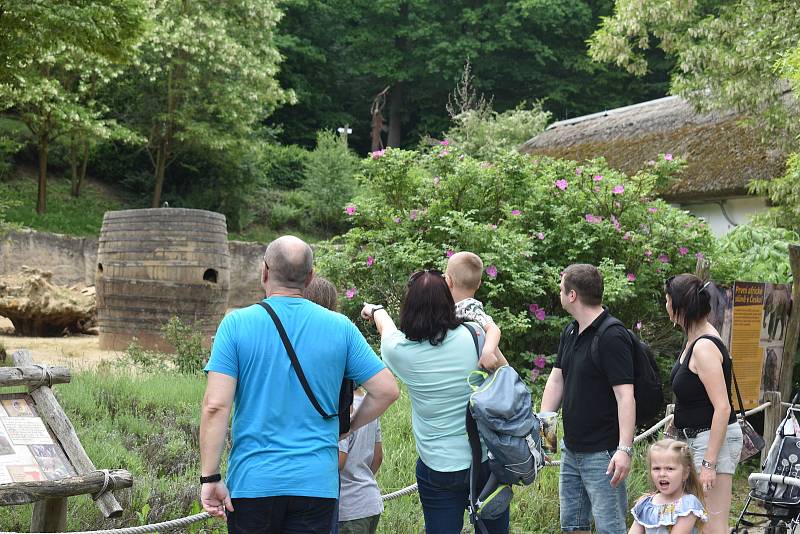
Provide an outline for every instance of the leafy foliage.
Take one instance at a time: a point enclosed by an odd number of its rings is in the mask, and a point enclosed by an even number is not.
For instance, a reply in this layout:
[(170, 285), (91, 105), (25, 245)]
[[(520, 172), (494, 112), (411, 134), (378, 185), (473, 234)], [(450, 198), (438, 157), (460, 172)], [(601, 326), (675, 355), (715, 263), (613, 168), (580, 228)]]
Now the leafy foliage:
[(800, 242), (800, 236), (794, 231), (762, 224), (757, 220), (748, 224), (737, 227), (719, 240), (714, 256), (716, 260), (712, 265), (712, 279), (718, 282), (729, 284), (735, 281), (746, 281), (751, 280), (776, 283), (789, 283), (793, 279), (788, 254), (788, 245)]
[(174, 347), (174, 352), (166, 353), (144, 349), (136, 341), (132, 342), (126, 350), (126, 354), (130, 362), (144, 371), (160, 373), (174, 369), (181, 374), (200, 374), (210, 355), (208, 348), (204, 348), (202, 335), (176, 317), (172, 317), (162, 330), (165, 340)]
[(605, 301), (631, 326), (638, 321), (656, 322), (662, 316), (662, 281), (671, 274), (694, 270), (695, 256), (709, 253), (712, 238), (705, 224), (653, 197), (654, 187), (682, 162), (665, 160), (631, 178), (609, 168), (601, 159), (578, 166), (575, 162), (532, 158), (508, 151), (489, 162), (476, 160), (451, 143), (424, 152), (390, 149), (365, 160), (361, 183), (363, 192), (353, 200), (345, 213), (355, 226), (345, 234), (319, 246), (319, 270), (346, 290), (343, 311), (355, 316), (363, 300), (382, 302), (396, 312), (403, 294), (408, 273), (423, 267), (444, 267), (450, 251), (469, 250), (481, 255), (487, 270), (478, 297), (503, 330), (503, 347), (517, 367), (529, 367), (534, 354), (553, 352), (566, 318), (559, 315), (558, 285), (559, 273), (570, 263), (583, 262), (599, 265), (605, 277)]

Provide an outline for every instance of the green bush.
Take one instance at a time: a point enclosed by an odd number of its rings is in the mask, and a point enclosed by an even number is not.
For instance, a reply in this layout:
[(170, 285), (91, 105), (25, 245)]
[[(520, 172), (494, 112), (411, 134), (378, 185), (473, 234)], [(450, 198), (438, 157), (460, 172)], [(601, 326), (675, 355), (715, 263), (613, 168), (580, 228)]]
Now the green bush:
[(203, 336), (189, 325), (185, 324), (177, 317), (172, 317), (162, 330), (166, 341), (174, 348), (174, 352), (168, 353), (144, 349), (134, 340), (126, 350), (127, 361), (143, 371), (159, 373), (175, 369), (182, 374), (193, 374), (200, 373), (207, 362), (210, 355), (209, 351), (203, 344)]
[(755, 194), (768, 196), (773, 206), (762, 220), (768, 225), (777, 226), (793, 230), (795, 232), (800, 232), (800, 153), (794, 153), (788, 158), (785, 174), (780, 177), (776, 177), (771, 180), (757, 180), (751, 183), (750, 191)]
[[(579, 165), (574, 162), (530, 157), (509, 151), (487, 163), (465, 155), (453, 144), (421, 152), (392, 149), (366, 159), (361, 181), (364, 192), (354, 199), (345, 215), (355, 228), (318, 246), (318, 269), (345, 290), (342, 309), (355, 318), (363, 300), (378, 301), (396, 313), (409, 273), (423, 267), (444, 268), (449, 252), (468, 249), (480, 255), (487, 269), (478, 296), (503, 331), (502, 347), (517, 368), (532, 368), (532, 357), (555, 352), (559, 335), (568, 320), (561, 309), (558, 294), (559, 273), (570, 263), (585, 262), (599, 265), (605, 277), (605, 302), (630, 326), (643, 321), (648, 331), (661, 332), (654, 324), (666, 325), (662, 288), (663, 280), (672, 274), (694, 270), (697, 255), (708, 254), (713, 240), (706, 224), (654, 197), (654, 188), (683, 163), (664, 159), (631, 178), (609, 168), (602, 159)], [(677, 340), (669, 337), (656, 350), (674, 346)]]
[(711, 266), (711, 276), (716, 282), (729, 285), (736, 281), (746, 281), (751, 280), (776, 283), (790, 283), (792, 276), (788, 253), (788, 245), (800, 243), (800, 237), (794, 231), (768, 224), (761, 220), (757, 219), (750, 223), (738, 226), (718, 241), (714, 256), (716, 260)]
[(345, 230), (348, 225), (342, 214), (346, 204), (355, 194), (357, 187), (355, 176), (360, 167), (359, 159), (348, 149), (346, 139), (331, 132), (319, 132), (315, 150), (309, 153), (305, 165), (305, 177), (301, 187), (304, 217), (300, 220), (305, 230), (323, 230), (330, 235)]
[(294, 189), (300, 187), (305, 176), (305, 167), (309, 152), (301, 147), (293, 145), (266, 145), (264, 149), (264, 171), (269, 185), (283, 189)]

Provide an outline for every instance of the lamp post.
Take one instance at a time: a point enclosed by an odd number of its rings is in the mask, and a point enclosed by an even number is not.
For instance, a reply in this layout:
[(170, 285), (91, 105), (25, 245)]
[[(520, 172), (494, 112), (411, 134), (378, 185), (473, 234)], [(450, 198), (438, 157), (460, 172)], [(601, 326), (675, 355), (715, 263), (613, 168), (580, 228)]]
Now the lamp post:
[(347, 146), (347, 136), (352, 133), (352, 128), (350, 128), (347, 124), (343, 127), (341, 127), (337, 128), (337, 131), (340, 135), (344, 142), (345, 146)]

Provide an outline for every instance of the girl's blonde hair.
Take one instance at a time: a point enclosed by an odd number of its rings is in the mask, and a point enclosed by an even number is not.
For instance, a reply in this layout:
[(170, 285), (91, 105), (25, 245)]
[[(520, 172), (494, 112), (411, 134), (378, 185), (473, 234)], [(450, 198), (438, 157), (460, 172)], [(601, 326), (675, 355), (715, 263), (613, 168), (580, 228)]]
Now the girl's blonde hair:
[(303, 293), (304, 298), (333, 311), (338, 311), (338, 294), (335, 286), (328, 279), (316, 275), (305, 289)]
[[(698, 476), (694, 468), (693, 453), (686, 442), (665, 438), (654, 443), (649, 447), (648, 458), (648, 473), (650, 473), (651, 463), (651, 454), (655, 451), (664, 451), (673, 452), (679, 460), (679, 462), (688, 472), (688, 477), (685, 482), (684, 487), (685, 493), (691, 494), (698, 498), (705, 508), (703, 492)], [(651, 484), (657, 490), (651, 476), (649, 476)], [(699, 531), (701, 525), (697, 525)]]

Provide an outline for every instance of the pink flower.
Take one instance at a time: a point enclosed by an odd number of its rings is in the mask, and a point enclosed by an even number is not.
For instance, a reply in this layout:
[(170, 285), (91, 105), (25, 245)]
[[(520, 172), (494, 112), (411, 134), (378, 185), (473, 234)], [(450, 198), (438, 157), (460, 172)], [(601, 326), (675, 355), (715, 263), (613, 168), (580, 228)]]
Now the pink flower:
[(517, 216), (521, 215), (521, 211), (517, 209), (515, 209), (511, 211), (511, 215), (516, 216)]
[(611, 215), (611, 220), (614, 227), (617, 232), (621, 232), (621, 226), (617, 218), (613, 215)]
[(345, 295), (347, 299), (353, 299), (357, 294), (357, 288), (353, 287), (346, 290)]
[(582, 174), (583, 168), (581, 167), (576, 167), (575, 172), (576, 175), (579, 176)]
[(533, 368), (530, 372), (530, 376), (531, 382), (535, 381), (538, 377), (540, 373), (540, 370), (537, 368)]
[(643, 325), (641, 321), (638, 321), (635, 326), (635, 329), (638, 331), (642, 329)]
[(398, 224), (402, 221), (401, 217), (397, 216), (394, 216), (396, 217), (393, 217), (393, 221)]
[(350, 204), (345, 207), (345, 211), (347, 215), (352, 216), (356, 214), (357, 209), (355, 205)]
[(648, 160), (647, 165), (649, 166), (653, 166), (657, 163), (653, 160)]
[(599, 175), (599, 174), (593, 176), (593, 180), (596, 182), (599, 182), (603, 180), (603, 175)]
[(489, 277), (493, 279), (497, 277), (498, 271), (497, 267), (494, 265), (489, 265), (486, 269), (486, 273)]
[(529, 310), (531, 314), (534, 314), (539, 308), (538, 304), (534, 303), (531, 303), (529, 306)]
[(689, 251), (690, 250), (686, 247), (680, 247), (679, 250), (679, 255), (681, 256), (685, 256)]
[(535, 318), (540, 321), (544, 321), (546, 317), (546, 313), (544, 309), (540, 308), (534, 312), (534, 314)]
[(441, 180), (440, 176), (435, 176), (433, 179), (433, 184), (434, 186), (438, 186)]
[(586, 214), (585, 216), (585, 220), (591, 224), (598, 224), (602, 222), (602, 217), (591, 214)]
[(648, 212), (652, 213), (656, 213), (658, 211), (657, 208), (653, 207), (649, 207), (648, 210)]
[(667, 161), (672, 161), (673, 159), (673, 155), (670, 153), (666, 153), (664, 156), (664, 160)]
[(494, 167), (492, 166), (494, 165), (490, 162), (483, 161), (480, 165), (481, 168), (486, 169)]
[(651, 257), (653, 253), (652, 252), (650, 249), (646, 249), (644, 252), (644, 255), (647, 257)]
[(624, 193), (625, 189), (623, 185), (616, 185), (612, 190), (612, 194), (619, 195)]
[(667, 254), (661, 253), (657, 258), (661, 263), (666, 264), (670, 263), (670, 260)]
[(543, 369), (546, 365), (546, 359), (544, 355), (539, 355), (534, 359), (533, 364), (534, 364), (536, 368)]
[(449, 140), (445, 139), (441, 141), (440, 140), (440, 145), (445, 146), (449, 146)]
[(373, 256), (369, 255), (366, 261), (367, 266), (370, 267), (374, 264), (375, 261)]
[(566, 190), (568, 183), (565, 179), (560, 179), (555, 182), (555, 186), (561, 190)]
[(593, 189), (595, 192), (599, 193), (601, 190), (599, 186), (594, 186)]
[(449, 151), (447, 150), (443, 150), (439, 153), (439, 157), (443, 157), (448, 155), (449, 153)]
[(375, 151), (371, 153), (372, 160), (376, 160), (380, 158), (385, 155), (386, 150), (382, 148), (382, 150)]
[(413, 221), (414, 221), (417, 219), (418, 215), (418, 210), (414, 209), (409, 212), (409, 219)]
[(544, 240), (545, 238), (545, 236), (543, 232), (538, 232), (537, 234), (537, 238), (540, 240)]
[(492, 230), (497, 230), (498, 227), (497, 224), (489, 224), (488, 227)]
[(626, 231), (622, 237), (623, 240), (627, 240), (626, 241), (631, 239), (631, 233), (630, 231)]
[(631, 282), (634, 282), (636, 279), (636, 277), (634, 273), (627, 273), (626, 276), (627, 280)]
[(704, 258), (704, 254), (701, 252), (697, 252), (695, 255), (695, 257), (699, 260), (705, 259)]
[(455, 252), (451, 249), (448, 249), (446, 252), (446, 257), (449, 258), (453, 256)]

